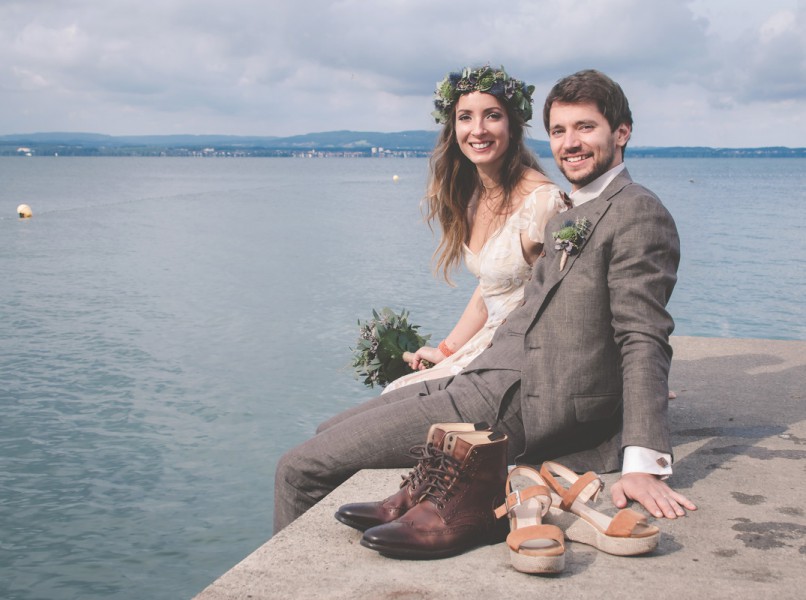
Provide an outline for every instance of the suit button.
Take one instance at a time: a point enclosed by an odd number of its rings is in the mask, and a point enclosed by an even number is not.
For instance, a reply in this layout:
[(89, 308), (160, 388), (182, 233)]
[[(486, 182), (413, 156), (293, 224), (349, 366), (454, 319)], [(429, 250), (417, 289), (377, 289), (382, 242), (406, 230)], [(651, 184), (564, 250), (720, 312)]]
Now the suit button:
[(521, 301), (520, 306), (524, 306), (526, 304), (526, 300), (525, 299)]
[(507, 319), (505, 318), (501, 321), (501, 325), (505, 324), (507, 321)]

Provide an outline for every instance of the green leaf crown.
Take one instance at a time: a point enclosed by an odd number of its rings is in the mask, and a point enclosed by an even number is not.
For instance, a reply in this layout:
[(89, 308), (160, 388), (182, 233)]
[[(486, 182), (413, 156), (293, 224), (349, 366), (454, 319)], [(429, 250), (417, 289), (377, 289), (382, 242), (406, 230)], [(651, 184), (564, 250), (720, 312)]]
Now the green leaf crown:
[(532, 95), (535, 88), (509, 76), (502, 67), (494, 69), (488, 65), (474, 68), (468, 67), (460, 72), (450, 72), (442, 81), (437, 83), (434, 101), (435, 109), (432, 114), (438, 124), (444, 124), (449, 120), (451, 111), (454, 105), (462, 95), (477, 91), (484, 92), (495, 96), (507, 104), (510, 111), (519, 114), (525, 123), (532, 119)]

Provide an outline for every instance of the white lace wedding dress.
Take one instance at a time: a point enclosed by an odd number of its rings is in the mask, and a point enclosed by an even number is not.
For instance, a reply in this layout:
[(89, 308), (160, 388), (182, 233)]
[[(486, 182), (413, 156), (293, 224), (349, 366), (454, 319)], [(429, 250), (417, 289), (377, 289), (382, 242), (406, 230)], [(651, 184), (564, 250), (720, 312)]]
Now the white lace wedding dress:
[(524, 285), (533, 268), (525, 260), (521, 243), (521, 234), (525, 232), (529, 239), (537, 243), (543, 243), (545, 226), (552, 216), (567, 209), (559, 188), (552, 184), (543, 184), (531, 192), (525, 199), (522, 205), (485, 243), (476, 255), (465, 245), (464, 258), (467, 269), (477, 277), (488, 314), (487, 321), (478, 332), (451, 356), (429, 369), (408, 374), (390, 383), (383, 391), (387, 392), (415, 382), (445, 377), (457, 374), (488, 346), (496, 329), (513, 308), (521, 302), (524, 292)]

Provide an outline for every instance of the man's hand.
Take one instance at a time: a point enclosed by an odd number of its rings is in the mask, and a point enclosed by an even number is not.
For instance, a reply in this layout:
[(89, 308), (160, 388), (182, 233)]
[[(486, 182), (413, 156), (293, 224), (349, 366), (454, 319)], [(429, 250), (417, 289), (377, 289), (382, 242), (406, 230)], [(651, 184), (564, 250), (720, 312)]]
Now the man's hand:
[(671, 519), (686, 516), (686, 509), (692, 511), (698, 509), (693, 503), (680, 493), (676, 492), (663, 481), (653, 474), (632, 472), (625, 474), (611, 487), (611, 497), (616, 507), (625, 508), (629, 499), (639, 502), (650, 514), (657, 518), (665, 517)]

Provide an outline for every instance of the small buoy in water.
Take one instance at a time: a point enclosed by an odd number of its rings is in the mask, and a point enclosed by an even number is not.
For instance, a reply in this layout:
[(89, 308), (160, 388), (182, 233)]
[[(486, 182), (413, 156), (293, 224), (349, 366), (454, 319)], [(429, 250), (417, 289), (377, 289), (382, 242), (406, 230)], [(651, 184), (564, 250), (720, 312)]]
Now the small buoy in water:
[(399, 180), (399, 176), (395, 174), (392, 178), (394, 182), (397, 182)]
[(32, 218), (32, 213), (31, 208), (26, 204), (22, 204), (17, 207), (17, 212), (20, 218)]

